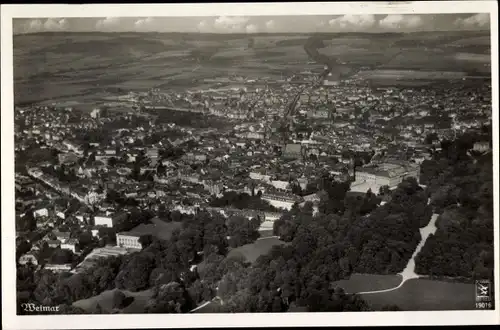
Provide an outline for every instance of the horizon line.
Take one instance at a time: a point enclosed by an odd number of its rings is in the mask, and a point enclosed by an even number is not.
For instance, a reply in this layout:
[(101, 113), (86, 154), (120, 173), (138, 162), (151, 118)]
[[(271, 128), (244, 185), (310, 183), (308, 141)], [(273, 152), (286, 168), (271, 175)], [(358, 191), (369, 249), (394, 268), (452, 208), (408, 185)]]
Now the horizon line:
[(223, 32), (209, 32), (187, 31), (182, 32), (180, 31), (44, 31), (20, 33), (13, 33), (13, 36), (31, 35), (54, 34), (87, 34), (91, 33), (96, 34), (117, 34), (124, 33), (147, 34), (189, 34), (212, 35), (245, 35), (249, 36), (254, 35), (277, 35), (292, 34), (299, 35), (322, 34), (407, 34), (430, 33), (454, 33), (487, 32), (491, 34), (491, 29), (476, 29), (472, 30), (433, 30), (411, 31), (336, 31), (338, 32), (328, 31), (323, 32), (319, 31), (303, 32), (258, 32), (254, 33), (238, 32), (233, 33)]

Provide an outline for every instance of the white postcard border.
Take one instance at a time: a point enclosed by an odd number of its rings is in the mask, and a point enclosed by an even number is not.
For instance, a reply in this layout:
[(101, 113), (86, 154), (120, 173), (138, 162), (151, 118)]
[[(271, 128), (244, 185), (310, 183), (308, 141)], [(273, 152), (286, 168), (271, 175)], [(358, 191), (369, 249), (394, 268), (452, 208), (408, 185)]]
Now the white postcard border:
[(304, 326), (417, 325), (453, 325), (500, 324), (499, 303), (499, 207), (498, 203), (494, 203), (495, 253), (495, 293), (496, 311), (443, 311), (421, 312), (368, 312), (318, 313), (218, 314), (162, 315), (157, 314), (83, 315), (17, 316), (16, 311), (15, 259), (14, 189), (13, 70), (12, 17), (87, 17), (212, 16), (230, 15), (261, 16), (345, 14), (378, 14), (489, 13), (491, 24), (491, 64), (492, 72), (494, 192), (495, 200), (498, 201), (499, 191), (498, 134), (499, 106), (498, 89), (498, 9), (496, 1), (426, 1), (420, 2), (302, 3), (220, 4), (184, 4), (166, 5), (160, 4), (94, 5), (1, 5), (1, 70), (2, 96), (1, 131), (2, 143), (1, 153), (2, 165), (1, 196), (2, 214), (2, 302), (3, 326), (7, 329), (67, 329), (71, 327), (78, 329), (110, 328), (207, 327), (242, 327)]

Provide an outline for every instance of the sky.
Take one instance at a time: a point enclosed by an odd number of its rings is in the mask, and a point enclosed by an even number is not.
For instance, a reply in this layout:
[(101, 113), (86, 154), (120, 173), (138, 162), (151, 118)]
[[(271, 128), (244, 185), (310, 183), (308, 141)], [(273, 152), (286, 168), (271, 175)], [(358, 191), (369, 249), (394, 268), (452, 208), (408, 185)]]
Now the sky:
[(420, 14), (358, 15), (316, 16), (312, 15), (294, 16), (229, 16), (207, 17), (134, 17), (44, 18), (17, 18), (13, 20), (13, 34), (31, 33), (52, 31), (81, 32), (97, 31), (104, 32), (189, 32), (212, 33), (285, 33), (338, 32), (396, 32), (490, 30), (490, 19), (489, 14), (481, 13), (479, 14)]

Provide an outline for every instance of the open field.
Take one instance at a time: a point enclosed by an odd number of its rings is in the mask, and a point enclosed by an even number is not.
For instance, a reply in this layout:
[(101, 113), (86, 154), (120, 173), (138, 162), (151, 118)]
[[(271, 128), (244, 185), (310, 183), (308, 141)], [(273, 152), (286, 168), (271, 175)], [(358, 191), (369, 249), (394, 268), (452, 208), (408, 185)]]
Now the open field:
[(345, 280), (341, 280), (334, 283), (336, 285), (344, 289), (346, 293), (353, 293), (373, 291), (383, 290), (392, 288), (398, 286), (402, 280), (402, 275), (383, 275), (361, 274), (353, 274), (349, 279)]
[[(85, 299), (80, 300), (73, 303), (73, 306), (80, 308), (88, 312), (94, 311), (98, 303), (101, 307), (107, 314), (113, 310), (113, 293), (119, 289), (112, 289), (114, 290), (103, 291), (100, 295)], [(150, 288), (149, 290), (139, 291), (140, 292), (121, 291), (128, 297), (133, 297), (133, 302), (122, 310), (123, 313), (143, 313), (145, 305), (152, 295), (152, 291)]]
[(393, 291), (362, 295), (362, 298), (366, 300), (373, 309), (379, 309), (386, 305), (396, 305), (403, 310), (418, 311), (460, 310), (470, 310), (475, 309), (475, 288), (473, 284), (468, 284), (439, 281), (423, 279), (411, 279), (404, 283), (402, 287)]
[[(44, 100), (56, 101), (73, 99), (84, 105), (88, 103), (98, 104), (103, 94), (98, 90), (113, 87), (140, 90), (156, 87), (172, 90), (180, 90), (197, 87), (204, 79), (234, 74), (252, 77), (277, 77), (282, 73), (297, 73), (307, 69), (320, 73), (324, 63), (316, 63), (306, 55), (303, 47), (310, 35), (276, 34), (252, 36), (255, 46), (248, 48), (249, 35), (218, 35), (150, 33), (51, 33), (41, 34), (18, 35), (14, 37), (14, 67), (15, 99), (17, 103), (38, 102)], [(318, 49), (321, 54), (339, 58), (355, 68), (366, 66), (399, 71), (412, 70), (410, 76), (415, 81), (414, 71), (426, 70), (416, 78), (423, 80), (443, 79), (442, 71), (447, 71), (446, 78), (456, 79), (473, 72), (487, 74), (490, 69), (488, 65), (490, 52), (488, 32), (462, 32), (370, 34), (357, 33), (321, 35), (324, 47)], [(375, 82), (395, 79), (394, 74), (380, 76), (368, 74), (365, 78)]]
[(241, 255), (245, 257), (247, 261), (252, 263), (256, 261), (259, 256), (267, 254), (271, 250), (273, 246), (280, 245), (286, 245), (286, 243), (274, 237), (269, 238), (261, 239), (254, 242), (255, 243), (245, 245), (232, 250), (229, 252), (228, 257), (240, 256)]
[(158, 218), (154, 218), (150, 221), (154, 224), (154, 229), (157, 236), (159, 238), (166, 241), (170, 240), (172, 233), (175, 229), (181, 229), (182, 225), (182, 222), (165, 222), (161, 220)]

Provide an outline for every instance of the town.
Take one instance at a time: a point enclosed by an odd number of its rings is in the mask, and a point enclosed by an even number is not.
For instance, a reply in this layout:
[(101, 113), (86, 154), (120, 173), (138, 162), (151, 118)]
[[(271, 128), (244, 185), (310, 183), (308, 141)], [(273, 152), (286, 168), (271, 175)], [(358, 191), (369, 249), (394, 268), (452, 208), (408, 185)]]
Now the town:
[[(491, 84), (473, 84), (466, 80), (429, 87), (380, 87), (364, 86), (361, 80), (329, 81), (328, 76), (317, 88), (307, 87), (315, 76), (310, 72), (304, 72), (278, 81), (233, 78), (220, 81), (227, 87), (190, 90), (180, 93), (156, 89), (113, 96), (91, 111), (56, 104), (21, 106), (15, 108), (16, 198), (17, 257), (19, 264), (57, 272), (82, 273), (98, 265), (100, 259), (128, 255), (147, 247), (156, 239), (166, 240), (182, 230), (181, 219), (204, 211), (227, 218), (238, 217), (248, 219), (257, 230), (259, 239), (276, 237), (275, 223), (294, 208), (312, 204), (314, 214), (322, 212), (328, 199), (325, 195), (325, 181), (348, 185), (348, 194), (363, 196), (367, 193), (382, 196), (382, 206), (388, 191), (394, 190), (407, 178), (419, 180), (422, 162), (433, 160), (433, 155), (441, 151), (443, 140), (453, 141), (463, 131), (480, 132), (491, 123)], [(486, 153), (491, 151), (491, 141), (481, 140), (474, 143), (472, 152)], [(237, 247), (251, 242), (239, 235), (227, 237), (230, 246)]]

